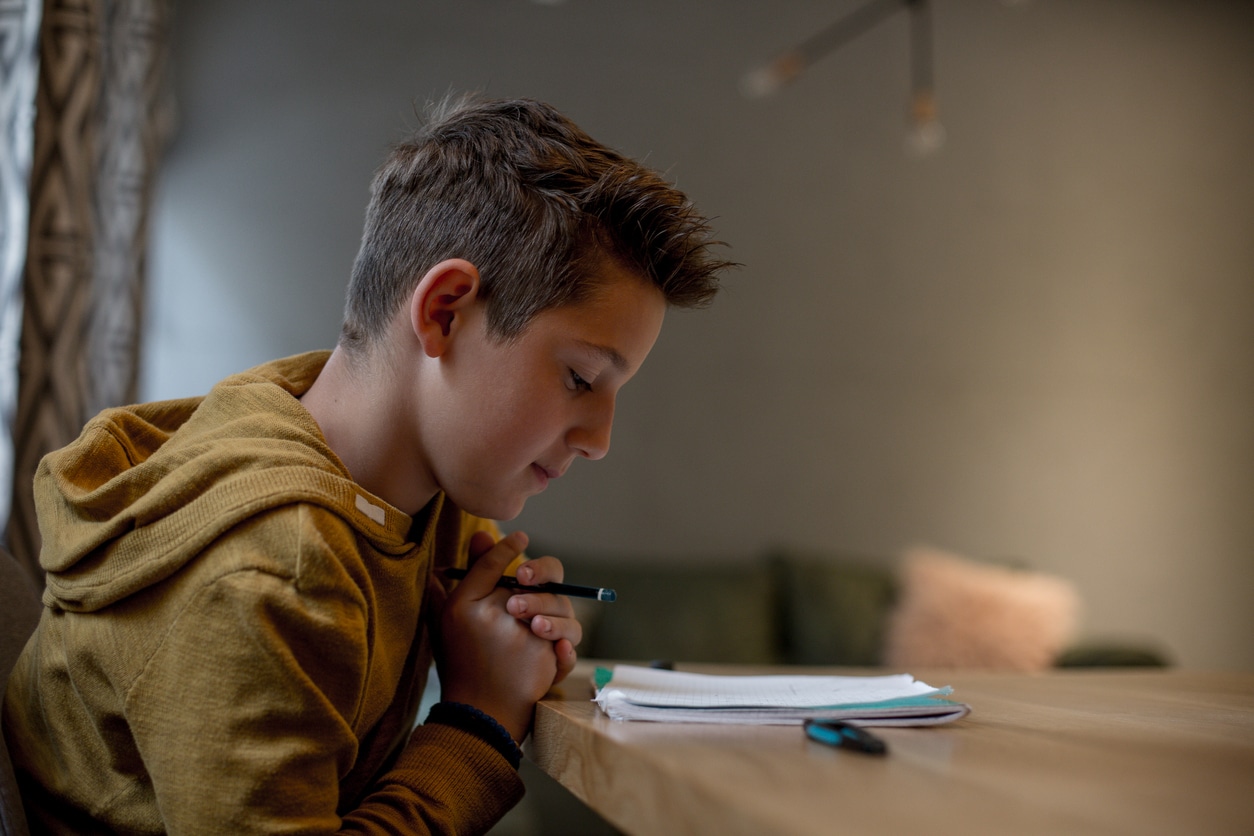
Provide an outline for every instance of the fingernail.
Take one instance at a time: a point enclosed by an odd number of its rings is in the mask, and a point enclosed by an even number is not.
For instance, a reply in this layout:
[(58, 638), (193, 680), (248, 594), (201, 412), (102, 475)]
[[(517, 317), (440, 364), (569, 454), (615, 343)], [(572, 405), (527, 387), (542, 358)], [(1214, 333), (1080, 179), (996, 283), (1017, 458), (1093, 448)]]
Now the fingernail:
[(544, 634), (551, 632), (552, 628), (551, 622), (547, 618), (537, 617), (532, 620), (533, 628), (537, 628)]
[(534, 581), (534, 568), (524, 565), (518, 568), (516, 575), (520, 582), (529, 585)]

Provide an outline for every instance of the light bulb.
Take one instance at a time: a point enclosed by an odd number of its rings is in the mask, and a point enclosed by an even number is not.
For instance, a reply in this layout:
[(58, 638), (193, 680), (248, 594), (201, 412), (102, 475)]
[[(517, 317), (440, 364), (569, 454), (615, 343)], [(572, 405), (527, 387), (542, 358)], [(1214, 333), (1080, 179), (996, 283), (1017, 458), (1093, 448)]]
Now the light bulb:
[(805, 67), (805, 61), (799, 53), (791, 51), (781, 55), (769, 63), (750, 71), (741, 79), (741, 92), (748, 98), (762, 98), (774, 94), (784, 85), (797, 77)]
[(935, 153), (945, 144), (946, 134), (944, 126), (940, 123), (934, 98), (931, 92), (924, 90), (916, 93), (912, 102), (910, 125), (905, 141), (906, 150), (911, 156), (924, 157)]

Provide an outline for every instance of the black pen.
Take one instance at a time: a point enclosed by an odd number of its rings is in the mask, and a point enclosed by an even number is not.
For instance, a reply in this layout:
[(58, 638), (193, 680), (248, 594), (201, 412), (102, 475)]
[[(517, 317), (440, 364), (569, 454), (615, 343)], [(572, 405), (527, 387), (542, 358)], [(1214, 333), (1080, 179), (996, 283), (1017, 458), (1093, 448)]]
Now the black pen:
[[(524, 585), (512, 576), (502, 576), (495, 586), (525, 592), (544, 592), (574, 597), (586, 598), (606, 602), (616, 601), (616, 592), (612, 589), (551, 582), (534, 585)], [(447, 568), (443, 572), (444, 577), (451, 579), (462, 579), (467, 575), (467, 569)]]

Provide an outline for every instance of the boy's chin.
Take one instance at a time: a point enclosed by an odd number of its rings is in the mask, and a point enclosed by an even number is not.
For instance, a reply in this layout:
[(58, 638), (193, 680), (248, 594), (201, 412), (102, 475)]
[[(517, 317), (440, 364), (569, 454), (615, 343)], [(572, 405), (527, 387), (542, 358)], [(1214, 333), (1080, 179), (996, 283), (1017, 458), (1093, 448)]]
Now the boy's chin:
[(453, 502), (464, 511), (474, 516), (484, 519), (502, 522), (513, 520), (523, 511), (527, 497), (468, 498), (466, 502), (460, 502), (456, 496), (450, 496)]

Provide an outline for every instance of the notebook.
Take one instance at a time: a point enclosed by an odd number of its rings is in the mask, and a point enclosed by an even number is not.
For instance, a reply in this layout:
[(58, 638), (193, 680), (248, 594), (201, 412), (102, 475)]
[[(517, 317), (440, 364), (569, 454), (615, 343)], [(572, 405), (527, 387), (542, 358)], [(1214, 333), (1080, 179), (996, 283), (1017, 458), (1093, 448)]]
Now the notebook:
[(867, 726), (898, 726), (935, 725), (951, 722), (969, 714), (971, 706), (948, 698), (952, 687), (935, 688), (906, 674), (880, 676), (782, 675), (715, 675), (673, 671), (626, 665), (597, 668), (594, 676), (595, 702), (611, 719), (670, 722), (756, 724), (800, 724), (807, 718), (836, 719)]

